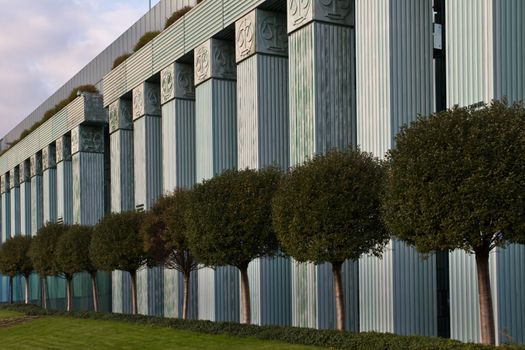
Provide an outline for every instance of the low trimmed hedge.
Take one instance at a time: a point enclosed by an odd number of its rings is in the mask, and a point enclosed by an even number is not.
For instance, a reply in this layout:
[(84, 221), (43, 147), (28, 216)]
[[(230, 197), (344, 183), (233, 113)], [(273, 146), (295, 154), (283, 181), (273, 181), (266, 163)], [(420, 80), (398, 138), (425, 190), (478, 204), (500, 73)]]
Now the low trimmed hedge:
[(411, 336), (403, 336), (386, 333), (378, 333), (374, 332), (360, 333), (341, 332), (333, 330), (321, 330), (302, 328), (274, 326), (258, 326), (227, 322), (217, 322), (177, 319), (138, 315), (131, 315), (78, 311), (68, 312), (56, 310), (47, 310), (35, 305), (13, 304), (0, 306), (0, 309), (21, 312), (30, 316), (62, 316), (86, 319), (120, 321), (139, 324), (164, 327), (209, 334), (217, 334), (239, 337), (252, 337), (264, 340), (273, 340), (295, 344), (321, 346), (337, 349), (360, 350), (410, 350), (414, 349), (431, 350), (488, 350), (493, 349), (516, 350), (524, 350), (525, 346), (507, 345), (498, 347), (467, 343), (462, 343), (458, 341), (433, 337)]

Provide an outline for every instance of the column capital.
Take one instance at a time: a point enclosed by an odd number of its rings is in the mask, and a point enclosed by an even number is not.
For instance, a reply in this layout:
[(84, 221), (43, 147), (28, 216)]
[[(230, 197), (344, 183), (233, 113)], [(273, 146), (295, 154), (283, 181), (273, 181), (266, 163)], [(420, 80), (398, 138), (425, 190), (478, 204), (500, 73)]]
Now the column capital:
[(195, 84), (196, 86), (212, 78), (232, 80), (236, 80), (235, 49), (232, 43), (222, 40), (211, 38), (196, 48), (194, 52), (195, 60), (194, 58)]
[(104, 153), (104, 131), (103, 127), (99, 126), (85, 125), (80, 125), (71, 130), (71, 153), (74, 154), (81, 152), (92, 153)]
[(31, 178), (37, 176), (41, 176), (42, 174), (42, 157), (41, 153), (36, 153), (30, 157), (30, 174)]
[(160, 85), (151, 83), (145, 82), (133, 89), (133, 120), (139, 119), (145, 115), (154, 116), (161, 116), (160, 99)]
[(55, 144), (50, 144), (42, 149), (42, 165), (43, 171), (57, 167), (56, 166), (56, 149)]
[(288, 24), (288, 32), (290, 33), (314, 21), (324, 22), (347, 26), (354, 26), (354, 16), (355, 0), (287, 0)]
[(132, 100), (118, 99), (109, 106), (109, 132), (112, 133), (120, 129), (131, 130), (133, 129), (132, 110), (133, 109), (131, 101)]
[(0, 190), (1, 194), (5, 194), (7, 192), (8, 182), (8, 173), (1, 175), (0, 180)]
[(9, 171), (9, 185), (10, 189), (12, 189), (18, 187), (19, 187), (20, 183), (19, 182), (19, 169), (20, 168), (16, 167)]
[(161, 104), (164, 104), (176, 98), (181, 99), (186, 99), (195, 100), (195, 88), (193, 67), (190, 65), (177, 62), (174, 62), (161, 71)]
[(28, 160), (26, 160), (19, 164), (19, 183), (21, 184), (30, 180), (30, 161)]
[(260, 53), (272, 55), (284, 56), (288, 56), (288, 38), (286, 26), (286, 17), (282, 14), (256, 9), (251, 12), (236, 22), (236, 62), (238, 63), (256, 53)]
[(66, 134), (56, 140), (55, 145), (56, 143), (56, 163), (59, 163), (63, 161), (67, 161), (71, 160), (71, 136), (68, 134)]

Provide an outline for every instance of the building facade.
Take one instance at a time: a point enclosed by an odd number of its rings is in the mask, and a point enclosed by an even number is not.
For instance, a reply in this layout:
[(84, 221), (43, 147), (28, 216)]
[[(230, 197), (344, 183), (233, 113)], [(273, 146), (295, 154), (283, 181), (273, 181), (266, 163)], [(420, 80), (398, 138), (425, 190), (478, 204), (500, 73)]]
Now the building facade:
[[(466, 106), (505, 97), (511, 102), (525, 99), (525, 2), (517, 0), (205, 0), (128, 59), (103, 77), (100, 94), (84, 93), (0, 157), (2, 241), (19, 234), (34, 235), (45, 221), (94, 225), (108, 211), (147, 210), (160, 195), (177, 187), (186, 188), (231, 168), (259, 168), (274, 164), (285, 169), (327, 149), (357, 146), (381, 158), (393, 145), (399, 128), (418, 117), (456, 105)], [(391, 240), (382, 259), (368, 257), (345, 263), (343, 274), (348, 330), (450, 337), (465, 341), (480, 341), (476, 275), (473, 257), (458, 251), (423, 257), (401, 241)], [(335, 329), (335, 309), (330, 268), (326, 265), (301, 264), (281, 257), (255, 260), (249, 267), (253, 323)], [(494, 251), (491, 258), (493, 293), (498, 341), (525, 342), (525, 246), (516, 245)], [(201, 320), (240, 321), (239, 272), (231, 266), (195, 271), (191, 289), (190, 316)], [(158, 268), (141, 270), (138, 279), (139, 313), (178, 318), (182, 312), (182, 277), (178, 272)], [(117, 271), (99, 276), (102, 309), (125, 313), (130, 311), (130, 277), (125, 273)], [(75, 280), (75, 308), (89, 308), (91, 295), (88, 276), (78, 275)], [(66, 289), (61, 280), (49, 278), (48, 287), (49, 304), (62, 308)], [(39, 302), (38, 276), (35, 275), (31, 300)], [(0, 298), (5, 301), (8, 295), (8, 280), (3, 277)], [(15, 280), (15, 297), (20, 299), (24, 281)], [(175, 9), (189, 2), (179, 1)]]

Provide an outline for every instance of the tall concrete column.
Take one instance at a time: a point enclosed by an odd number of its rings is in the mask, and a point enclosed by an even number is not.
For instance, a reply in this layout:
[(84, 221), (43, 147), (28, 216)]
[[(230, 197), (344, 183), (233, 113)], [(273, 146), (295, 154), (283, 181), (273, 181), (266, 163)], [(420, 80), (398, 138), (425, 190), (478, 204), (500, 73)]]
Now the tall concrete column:
[(30, 159), (31, 192), (31, 233), (34, 237), (43, 224), (43, 191), (42, 168), (42, 155), (39, 151), (39, 153), (32, 155)]
[[(162, 128), (160, 97), (160, 88), (158, 84), (145, 82), (133, 89), (134, 165), (135, 206), (136, 210), (148, 210), (162, 194)], [(137, 284), (138, 312), (142, 314), (161, 316), (163, 312), (163, 272), (161, 268), (139, 270)]]
[[(110, 142), (111, 164), (111, 212), (122, 212), (134, 210), (135, 205), (134, 192), (134, 170), (132, 105), (131, 100), (120, 99), (109, 105), (109, 122)], [(131, 313), (132, 308), (131, 303), (131, 280), (128, 272), (118, 271), (112, 272), (112, 312), (123, 313)]]
[(55, 144), (51, 144), (42, 149), (42, 158), (43, 180), (44, 221), (44, 223), (51, 222), (56, 222), (57, 214), (57, 184), (56, 161), (56, 149)]
[[(211, 38), (194, 50), (194, 64), (196, 92), (196, 182), (211, 178), (227, 169), (237, 168), (236, 74), (235, 56), (233, 43)], [(240, 317), (239, 292), (239, 273), (237, 269), (232, 267), (220, 267), (216, 269), (205, 268), (198, 271), (198, 311), (199, 319), (218, 321), (239, 321)]]
[[(288, 40), (285, 15), (256, 9), (236, 22), (237, 99), (238, 165), (239, 169), (250, 168), (257, 169), (274, 165), (286, 170), (289, 165), (289, 116), (288, 93)], [(249, 273), (252, 313), (252, 323), (264, 325), (268, 324), (291, 325), (291, 271), (290, 258), (259, 258), (249, 265)]]
[[(177, 188), (191, 188), (195, 182), (195, 91), (193, 65), (176, 62), (161, 70), (161, 87), (163, 158), (163, 192), (168, 193)], [(164, 269), (164, 316), (173, 317), (182, 317), (183, 289), (183, 275), (178, 271), (171, 269)], [(190, 286), (190, 302), (188, 318), (197, 318), (197, 271), (191, 275)]]
[(12, 238), (21, 234), (20, 209), (20, 192), (19, 173), (19, 169), (20, 168), (16, 167), (10, 171), (10, 175), (9, 179), (10, 181), (9, 185), (11, 194), (11, 238)]
[(57, 221), (66, 224), (73, 224), (73, 179), (72, 172), (71, 149), (71, 138), (70, 134), (66, 134), (56, 140), (56, 167), (57, 189)]
[[(354, 0), (313, 0), (309, 1), (287, 0), (288, 20), (289, 52), (290, 136), (290, 165), (296, 165), (316, 154), (324, 153), (332, 148), (343, 149), (356, 143), (355, 64)], [(335, 328), (335, 310), (331, 266), (326, 264), (316, 266), (311, 264), (300, 264), (293, 262), (292, 267), (292, 322), (294, 326), (321, 328)], [(358, 263), (348, 262), (343, 265), (343, 276), (347, 329), (359, 330), (358, 277)]]
[(21, 234), (27, 236), (31, 236), (31, 194), (30, 171), (30, 163), (29, 159), (20, 163), (19, 168), (20, 197), (20, 212)]
[(1, 188), (2, 214), (1, 212), (2, 218), (2, 242), (7, 241), (11, 236), (11, 203), (10, 180), (10, 175), (11, 174), (7, 173), (1, 176)]

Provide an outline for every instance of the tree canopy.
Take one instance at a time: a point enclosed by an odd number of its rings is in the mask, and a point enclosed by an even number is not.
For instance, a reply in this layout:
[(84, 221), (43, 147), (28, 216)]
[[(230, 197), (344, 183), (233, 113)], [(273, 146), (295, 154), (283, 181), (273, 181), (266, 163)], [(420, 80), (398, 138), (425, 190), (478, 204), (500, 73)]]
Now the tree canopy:
[(19, 274), (27, 276), (33, 271), (33, 264), (28, 254), (32, 239), (31, 237), (17, 236), (10, 239), (3, 243), (0, 249), (0, 272), (4, 275), (13, 277)]
[(414, 246), (421, 252), (426, 253), (435, 251), (461, 249), (475, 255), (477, 269), (482, 342), (495, 344), (495, 330), (489, 270), (489, 252), (496, 247), (504, 247), (511, 243), (525, 242), (525, 110), (521, 104), (507, 105), (506, 101), (495, 101), (478, 109), (456, 107), (427, 117), (420, 117), (408, 127), (402, 129), (396, 138), (396, 147), (388, 153), (388, 173), (383, 207), (385, 220), (394, 235)]
[(68, 230), (68, 226), (54, 223), (48, 223), (38, 230), (37, 235), (33, 237), (29, 252), (29, 255), (32, 261), (35, 270), (41, 277), (52, 276), (56, 275), (60, 272), (55, 257), (56, 246), (61, 235)]
[(91, 262), (89, 254), (89, 250), (93, 228), (88, 226), (72, 225), (60, 238), (57, 243), (55, 255), (58, 268), (62, 273), (72, 275), (79, 272), (86, 272), (90, 273), (96, 270)]

